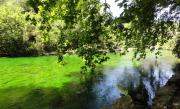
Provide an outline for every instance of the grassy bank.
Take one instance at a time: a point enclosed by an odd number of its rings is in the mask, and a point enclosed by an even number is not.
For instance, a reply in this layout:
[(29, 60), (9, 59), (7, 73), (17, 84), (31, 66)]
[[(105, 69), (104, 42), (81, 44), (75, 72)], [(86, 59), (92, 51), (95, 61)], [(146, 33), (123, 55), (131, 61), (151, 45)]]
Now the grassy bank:
[[(65, 59), (66, 64), (63, 66), (57, 62), (57, 56), (30, 57), (26, 58), (23, 57), (19, 58), (0, 58), (0, 109), (54, 109), (58, 109), (62, 106), (61, 102), (63, 101), (64, 108), (69, 109), (70, 104), (66, 105), (66, 101), (70, 102), (74, 95), (72, 95), (77, 88), (80, 81), (80, 68), (83, 64), (83, 60), (75, 55), (71, 56), (66, 56)], [(103, 65), (111, 67), (117, 65), (121, 59), (120, 56), (114, 54), (110, 54), (111, 59), (107, 62)], [(79, 97), (74, 97), (75, 99)], [(70, 106), (74, 106), (73, 104)]]
[[(44, 87), (61, 87), (65, 82), (74, 81), (78, 82), (79, 80), (78, 76), (79, 76), (80, 67), (84, 64), (83, 63), (82, 59), (81, 59), (75, 55), (71, 56), (66, 56), (65, 59), (65, 63), (66, 63), (63, 67), (59, 62), (58, 64), (57, 57), (55, 56), (50, 56), (21, 58), (0, 58), (0, 85), (0, 89), (4, 88), (13, 87), (29, 86)], [(117, 65), (120, 59), (120, 56), (112, 54), (110, 55), (111, 59), (108, 62), (104, 63), (104, 66), (113, 66)]]

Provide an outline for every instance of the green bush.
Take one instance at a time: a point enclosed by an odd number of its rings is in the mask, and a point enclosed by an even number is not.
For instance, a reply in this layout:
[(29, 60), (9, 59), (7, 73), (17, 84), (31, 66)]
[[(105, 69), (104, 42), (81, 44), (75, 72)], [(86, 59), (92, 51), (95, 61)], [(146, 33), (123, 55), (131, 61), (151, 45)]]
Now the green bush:
[(6, 6), (1, 6), (0, 9), (0, 56), (32, 56), (37, 55), (39, 54), (39, 50), (36, 46), (36, 43), (29, 41), (29, 36), (30, 36), (28, 32), (29, 32), (27, 28), (31, 25), (26, 21), (25, 20), (25, 15), (21, 13), (21, 9), (19, 8), (11, 7), (13, 8)]
[(52, 29), (49, 31), (47, 37), (48, 35), (47, 39), (44, 40), (43, 44), (43, 48), (44, 52), (52, 52), (57, 51), (57, 47), (58, 43), (57, 45), (58, 41), (58, 37), (60, 33), (60, 29), (59, 31), (58, 26), (61, 24), (57, 21), (54, 22), (56, 23), (52, 23), (51, 26)]

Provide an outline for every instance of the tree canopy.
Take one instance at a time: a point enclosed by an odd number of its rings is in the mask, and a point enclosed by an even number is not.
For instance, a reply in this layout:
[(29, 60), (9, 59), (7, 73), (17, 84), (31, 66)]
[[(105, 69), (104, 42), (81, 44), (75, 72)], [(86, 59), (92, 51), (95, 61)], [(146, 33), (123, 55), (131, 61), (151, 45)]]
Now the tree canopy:
[[(159, 48), (157, 49), (161, 49), (161, 46), (165, 43), (170, 39), (175, 36), (179, 28), (180, 18), (180, 1), (178, 0), (133, 0), (131, 1), (127, 0), (123, 0), (118, 4), (120, 8), (124, 8), (123, 12), (120, 16), (120, 21), (124, 23), (129, 23), (132, 25), (128, 28), (127, 32), (129, 34), (124, 36), (128, 36), (127, 41), (128, 45), (131, 44), (136, 47), (136, 52), (141, 51), (145, 52), (146, 49), (155, 50), (155, 46), (159, 44)], [(164, 11), (164, 9), (168, 9), (168, 11)], [(144, 52), (141, 56), (145, 56)], [(116, 0), (117, 2), (121, 0)], [(159, 50), (157, 53), (158, 54)]]

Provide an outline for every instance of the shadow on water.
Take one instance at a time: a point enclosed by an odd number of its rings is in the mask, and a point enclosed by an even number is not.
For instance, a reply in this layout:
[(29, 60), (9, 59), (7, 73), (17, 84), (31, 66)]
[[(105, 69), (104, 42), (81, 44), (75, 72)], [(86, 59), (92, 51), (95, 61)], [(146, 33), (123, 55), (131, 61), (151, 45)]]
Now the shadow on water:
[(10, 87), (12, 88), (5, 89), (1, 89), (0, 92), (0, 97), (1, 95), (0, 102), (0, 109), (46, 109), (44, 108), (50, 109), (55, 107), (59, 107), (62, 103), (62, 96), (58, 93), (58, 89), (54, 88), (37, 88), (19, 87)]
[[(62, 88), (44, 87), (40, 87), (36, 88), (32, 86), (33, 87), (13, 87), (6, 89), (0, 89), (0, 109), (101, 109), (105, 107), (110, 107), (118, 100), (124, 100), (128, 102), (124, 97), (129, 95), (137, 109), (144, 109), (152, 104), (157, 91), (160, 87), (164, 86), (167, 82), (173, 75), (172, 64), (165, 61), (158, 61), (160, 62), (152, 61), (144, 61), (139, 68), (133, 66), (133, 64), (131, 63), (127, 65), (121, 65), (116, 68), (112, 69), (106, 68), (101, 71), (101, 73), (94, 73), (99, 75), (93, 75), (93, 81), (88, 83), (89, 88), (88, 89), (78, 84), (72, 82), (64, 84)], [(71, 76), (70, 74), (66, 76)]]
[(0, 89), (0, 97), (1, 95), (0, 102), (0, 109), (88, 109), (88, 106), (87, 108), (90, 99), (89, 94), (90, 93), (85, 92), (81, 92), (79, 91), (83, 89), (77, 84), (71, 83), (67, 83), (60, 89), (61, 88), (46, 87), (48, 88), (40, 87), (36, 88), (30, 87), (13, 87), (6, 89)]

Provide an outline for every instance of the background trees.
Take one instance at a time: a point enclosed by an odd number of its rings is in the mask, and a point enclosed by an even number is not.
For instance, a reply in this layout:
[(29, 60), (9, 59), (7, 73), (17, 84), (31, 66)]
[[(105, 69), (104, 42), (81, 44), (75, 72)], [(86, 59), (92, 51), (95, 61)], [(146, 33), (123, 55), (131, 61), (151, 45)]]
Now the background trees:
[(36, 30), (32, 30), (34, 29), (29, 30), (28, 28), (32, 28), (32, 25), (25, 21), (25, 16), (20, 12), (22, 11), (20, 8), (12, 7), (1, 6), (0, 11), (1, 15), (0, 16), (0, 49), (0, 55), (5, 56), (29, 56), (38, 55), (38, 49), (40, 49), (38, 43), (35, 43), (38, 39), (33, 36), (35, 33), (32, 32)]
[(36, 56), (41, 55), (47, 52), (53, 52), (57, 50), (57, 43), (58, 39), (56, 35), (57, 33), (56, 25), (55, 24), (51, 24), (52, 28), (48, 33), (49, 37), (51, 35), (48, 39), (44, 38), (43, 33), (39, 28), (38, 25), (34, 25), (32, 21), (34, 20), (32, 19), (38, 18), (33, 11), (33, 10), (30, 6), (26, 4), (27, 0), (3, 0), (5, 1), (1, 1), (0, 8), (0, 38), (1, 42), (0, 43), (0, 56)]

